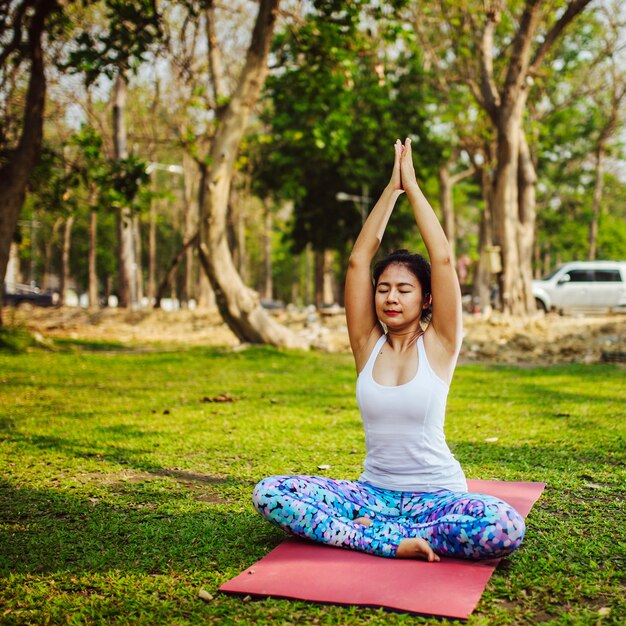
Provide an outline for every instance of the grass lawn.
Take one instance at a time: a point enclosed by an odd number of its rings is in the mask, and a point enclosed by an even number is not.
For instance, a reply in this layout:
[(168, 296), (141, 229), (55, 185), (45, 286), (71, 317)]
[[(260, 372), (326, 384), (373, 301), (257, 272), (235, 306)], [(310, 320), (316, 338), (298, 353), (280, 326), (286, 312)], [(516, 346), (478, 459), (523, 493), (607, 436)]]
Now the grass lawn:
[[(405, 624), (442, 622), (379, 610), (319, 605), (274, 599), (256, 601), (217, 593), (217, 587), (278, 545), (284, 536), (255, 513), (249, 500), (253, 484), (264, 475), (283, 473), (319, 473), (318, 464), (331, 465), (323, 474), (356, 479), (360, 472), (365, 443), (354, 396), (354, 373), (350, 356), (280, 351), (260, 346), (237, 352), (217, 349), (133, 350), (111, 344), (64, 342), (55, 351), (0, 352), (0, 624), (94, 623), (157, 624)], [(626, 481), (625, 370), (616, 365), (574, 365), (539, 369), (463, 366), (458, 369), (448, 405), (447, 440), (470, 478), (545, 481), (548, 487), (528, 518), (527, 538), (518, 552), (500, 564), (469, 624), (626, 624)], [(197, 598), (201, 588), (215, 596), (209, 603)]]

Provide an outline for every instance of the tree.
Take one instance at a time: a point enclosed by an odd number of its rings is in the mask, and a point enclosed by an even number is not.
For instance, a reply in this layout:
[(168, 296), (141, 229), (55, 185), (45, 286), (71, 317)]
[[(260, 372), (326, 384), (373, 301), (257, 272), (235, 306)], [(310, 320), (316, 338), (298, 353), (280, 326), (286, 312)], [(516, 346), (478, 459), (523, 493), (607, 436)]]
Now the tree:
[(500, 287), (503, 308), (507, 313), (524, 314), (533, 311), (535, 306), (531, 288), (533, 243), (535, 227), (535, 187), (536, 175), (524, 127), (527, 102), (548, 55), (570, 25), (585, 8), (591, 0), (570, 0), (566, 2), (549, 3), (544, 0), (528, 0), (508, 4), (502, 1), (460, 3), (448, 0), (441, 0), (433, 6), (429, 5), (424, 20), (433, 19), (449, 44), (449, 52), (436, 61), (438, 70), (453, 75), (470, 89), (475, 100), (486, 113), (492, 125), (495, 144), (493, 184), (493, 214), (495, 243), (501, 248), (502, 268)]
[[(15, 119), (19, 115), (10, 110), (5, 110), (0, 141), (0, 326), (2, 322), (2, 302), (4, 291), (4, 281), (11, 243), (16, 229), (18, 217), (23, 205), (29, 179), (40, 155), (43, 139), (43, 127), (46, 90), (46, 80), (43, 55), (43, 40), (48, 20), (59, 9), (55, 0), (24, 0), (19, 2), (5, 4), (0, 10), (0, 39), (3, 43), (0, 52), (0, 85), (4, 88), (9, 88), (5, 104), (11, 104), (24, 65), (28, 66), (26, 81), (26, 94), (20, 122)], [(11, 112), (16, 116), (12, 120)]]
[(270, 318), (261, 306), (258, 294), (244, 284), (234, 265), (227, 238), (227, 212), (229, 195), (237, 153), (251, 112), (257, 100), (266, 75), (270, 43), (275, 24), (279, 0), (261, 0), (245, 62), (233, 93), (224, 110), (212, 142), (210, 163), (203, 192), (204, 196), (200, 208), (199, 233), (199, 256), (213, 288), (220, 313), (231, 329), (241, 340), (256, 343), (268, 343), (290, 347), (306, 347), (307, 343)]

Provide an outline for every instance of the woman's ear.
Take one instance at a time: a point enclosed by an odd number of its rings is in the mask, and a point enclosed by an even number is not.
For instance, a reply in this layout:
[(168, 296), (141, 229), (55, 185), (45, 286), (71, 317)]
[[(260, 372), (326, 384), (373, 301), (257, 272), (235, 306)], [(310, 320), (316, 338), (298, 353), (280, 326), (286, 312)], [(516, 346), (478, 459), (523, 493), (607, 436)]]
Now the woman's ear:
[(423, 309), (425, 309), (429, 308), (432, 304), (432, 294), (428, 293), (424, 298), (423, 303)]

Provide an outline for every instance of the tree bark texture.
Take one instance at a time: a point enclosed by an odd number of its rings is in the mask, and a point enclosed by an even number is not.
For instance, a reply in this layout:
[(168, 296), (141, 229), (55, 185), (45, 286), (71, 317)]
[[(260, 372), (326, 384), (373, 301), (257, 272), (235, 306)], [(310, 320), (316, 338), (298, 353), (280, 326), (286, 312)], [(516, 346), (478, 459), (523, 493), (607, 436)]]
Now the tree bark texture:
[(479, 246), (480, 256), (474, 274), (474, 280), (472, 296), (473, 302), (484, 316), (489, 316), (492, 310), (491, 295), (490, 291), (491, 285), (491, 267), (489, 255), (493, 244), (493, 183), (490, 169), (485, 167), (480, 169), (481, 177), (481, 185), (483, 200), (483, 211), (481, 217), (479, 235)]
[(35, 4), (28, 28), (27, 55), (30, 62), (30, 72), (26, 93), (21, 134), (16, 146), (0, 169), (0, 327), (2, 323), (2, 309), (5, 277), (11, 246), (20, 212), (25, 199), (27, 185), (32, 171), (40, 155), (43, 137), (43, 126), (46, 90), (46, 81), (42, 45), (42, 38), (47, 17), (58, 8), (55, 0), (42, 0)]
[(446, 163), (439, 168), (438, 176), (439, 180), (439, 197), (442, 216), (443, 228), (449, 243), (452, 257), (452, 263), (455, 264), (456, 252), (456, 245), (455, 220), (452, 190), (453, 190), (451, 178), (448, 168), (448, 163)]
[(65, 224), (62, 249), (62, 255), (61, 264), (59, 304), (62, 306), (66, 304), (67, 286), (70, 273), (71, 234), (74, 221), (74, 215), (69, 215), (66, 219)]
[(597, 252), (598, 225), (602, 199), (603, 193), (605, 148), (604, 144), (600, 143), (597, 148), (596, 153), (595, 182), (592, 206), (592, 218), (589, 229), (589, 237), (588, 260), (595, 260)]
[(250, 44), (237, 86), (224, 112), (213, 140), (210, 163), (203, 202), (200, 208), (200, 239), (198, 249), (198, 256), (213, 288), (220, 313), (235, 335), (243, 342), (258, 343), (269, 343), (280, 346), (307, 348), (308, 343), (272, 319), (261, 306), (258, 294), (245, 285), (236, 269), (228, 246), (227, 227), (227, 210), (235, 160), (250, 113), (258, 98), (267, 70), (267, 61), (270, 43), (275, 24), (279, 0), (261, 0)]
[(439, 197), (442, 216), (443, 228), (451, 248), (453, 266), (456, 261), (456, 219), (454, 207), (453, 192), (454, 185), (471, 175), (475, 172), (475, 168), (472, 167), (454, 175), (450, 174), (449, 169), (450, 163), (448, 162), (441, 166), (438, 173), (439, 183)]
[(97, 211), (93, 209), (90, 210), (89, 233), (88, 271), (88, 290), (89, 308), (93, 310), (99, 308), (98, 295), (97, 259), (96, 255), (97, 249)]
[[(134, 245), (133, 241), (134, 229), (131, 211), (127, 206), (119, 209), (117, 220), (117, 227), (118, 245), (117, 249), (118, 263), (118, 304), (122, 309), (136, 304), (136, 295), (134, 269)], [(127, 135), (125, 119), (127, 92), (127, 82), (123, 70), (119, 69), (114, 86), (113, 101), (113, 112), (114, 150), (116, 159), (124, 159), (128, 157), (127, 144)]]

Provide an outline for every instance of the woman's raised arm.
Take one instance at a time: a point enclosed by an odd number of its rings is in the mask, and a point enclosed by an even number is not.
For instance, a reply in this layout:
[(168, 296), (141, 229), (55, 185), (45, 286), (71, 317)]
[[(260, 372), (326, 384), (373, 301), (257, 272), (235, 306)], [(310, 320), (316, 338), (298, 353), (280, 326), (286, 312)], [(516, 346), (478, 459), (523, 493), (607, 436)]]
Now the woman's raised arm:
[(349, 260), (345, 285), (345, 309), (350, 343), (358, 372), (362, 369), (367, 359), (369, 342), (373, 336), (377, 339), (383, 331), (378, 321), (375, 310), (373, 288), (371, 276), (371, 263), (380, 245), (387, 224), (396, 202), (402, 191), (402, 185), (400, 171), (400, 163), (402, 152), (402, 144), (399, 139), (394, 146), (395, 154), (393, 171), (390, 181), (369, 215), (353, 247)]
[[(449, 363), (453, 366), (461, 346), (462, 338), (462, 310), (460, 284), (453, 263), (452, 250), (441, 225), (430, 204), (422, 192), (416, 180), (413, 163), (410, 139), (406, 139), (403, 149), (401, 161), (401, 173), (403, 189), (407, 195), (415, 217), (420, 234), (426, 246), (431, 264), (432, 314), (430, 327), (434, 330), (441, 348), (450, 358)], [(445, 356), (439, 360), (446, 362)]]

